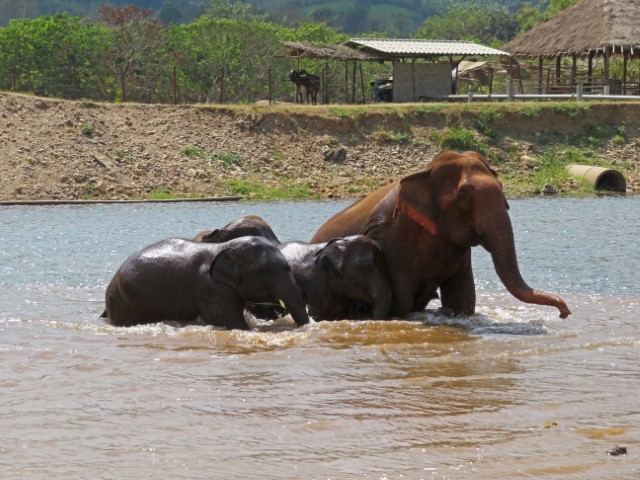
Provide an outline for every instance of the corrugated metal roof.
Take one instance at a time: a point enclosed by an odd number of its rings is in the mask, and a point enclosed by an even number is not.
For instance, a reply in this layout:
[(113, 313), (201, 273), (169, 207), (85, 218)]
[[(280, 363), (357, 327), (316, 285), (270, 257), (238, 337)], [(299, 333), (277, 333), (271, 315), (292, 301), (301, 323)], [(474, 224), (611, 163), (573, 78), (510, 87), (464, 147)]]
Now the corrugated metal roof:
[(482, 45), (467, 41), (435, 40), (405, 39), (366, 39), (354, 38), (342, 44), (352, 48), (359, 48), (368, 51), (387, 55), (408, 56), (427, 56), (450, 55), (483, 55), (508, 56), (509, 53)]

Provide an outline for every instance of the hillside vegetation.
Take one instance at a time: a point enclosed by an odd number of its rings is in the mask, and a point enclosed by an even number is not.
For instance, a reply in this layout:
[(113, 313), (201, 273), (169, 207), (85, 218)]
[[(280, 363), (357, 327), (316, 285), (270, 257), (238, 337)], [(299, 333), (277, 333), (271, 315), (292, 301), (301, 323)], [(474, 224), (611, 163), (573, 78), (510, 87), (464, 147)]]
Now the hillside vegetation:
[[(452, 8), (463, 8), (471, 6), (479, 6), (490, 11), (497, 8), (513, 12), (525, 2), (521, 0), (491, 0), (479, 3), (468, 0), (449, 1), (445, 0), (254, 0), (241, 3), (250, 7), (256, 15), (261, 15), (264, 20), (292, 27), (307, 22), (323, 22), (341, 32), (355, 34), (376, 31), (386, 32), (390, 35), (412, 36), (426, 19), (442, 15)], [(99, 6), (104, 5), (120, 7), (132, 4), (145, 9), (152, 9), (163, 22), (188, 23), (203, 15), (214, 5), (234, 3), (227, 0), (109, 0), (105, 1), (89, 0), (0, 0), (0, 26), (5, 25), (12, 19), (21, 18), (33, 18), (61, 13), (97, 20), (99, 16)]]

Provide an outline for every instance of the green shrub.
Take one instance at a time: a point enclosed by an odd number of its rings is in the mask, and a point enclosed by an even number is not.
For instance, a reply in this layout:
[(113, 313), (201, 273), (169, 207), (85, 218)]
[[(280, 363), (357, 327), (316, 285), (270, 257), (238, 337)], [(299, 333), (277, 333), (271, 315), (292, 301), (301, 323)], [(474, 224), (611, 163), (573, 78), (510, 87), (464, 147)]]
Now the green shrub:
[(494, 125), (499, 118), (502, 114), (496, 110), (491, 108), (492, 109), (485, 109), (481, 111), (474, 121), (475, 128), (484, 135), (490, 138), (494, 138), (495, 136)]
[(616, 130), (616, 134), (611, 138), (611, 142), (615, 145), (621, 145), (625, 144), (627, 140), (626, 133), (626, 127), (623, 123), (623, 125), (619, 125)]
[(616, 134), (611, 138), (611, 142), (615, 145), (623, 145), (625, 144), (627, 140), (624, 136)]
[(191, 146), (189, 147), (185, 147), (182, 152), (185, 155), (191, 158), (203, 158), (207, 155), (206, 154), (205, 150), (200, 147), (195, 146)]
[(231, 152), (220, 152), (213, 155), (213, 158), (218, 161), (226, 168), (233, 166), (239, 165), (241, 163), (241, 159), (239, 155), (235, 153)]
[(80, 128), (81, 133), (86, 136), (92, 136), (95, 131), (95, 129), (93, 125), (89, 124), (83, 124)]
[(536, 118), (540, 115), (542, 111), (542, 107), (538, 104), (531, 104), (521, 108), (520, 112), (524, 117), (531, 118)]
[(556, 103), (548, 106), (548, 110), (558, 113), (562, 113), (570, 118), (575, 118), (582, 112), (588, 110), (589, 106), (586, 104), (584, 105), (576, 103)]
[(385, 129), (380, 129), (373, 133), (373, 137), (377, 142), (389, 142), (403, 144), (410, 143), (414, 142), (414, 137), (410, 132), (404, 131), (393, 131)]
[(350, 117), (351, 113), (348, 109), (341, 108), (335, 107), (331, 107), (328, 112), (331, 116), (332, 115), (342, 118), (346, 118)]
[(443, 131), (434, 131), (432, 134), (432, 140), (438, 144), (441, 149), (447, 149), (464, 151), (469, 150), (476, 150), (484, 155), (487, 151), (487, 145), (476, 138), (473, 131), (461, 126), (456, 126), (454, 127), (448, 128)]
[(169, 191), (162, 187), (159, 187), (150, 194), (148, 198), (152, 200), (163, 200), (177, 198), (177, 197), (169, 192)]
[(425, 105), (416, 107), (413, 111), (413, 115), (418, 118), (425, 118), (434, 113), (440, 113), (443, 109), (443, 107), (438, 105)]
[(224, 168), (235, 166), (241, 164), (241, 158), (238, 154), (231, 152), (219, 152), (213, 154), (200, 147), (193, 146), (183, 148), (182, 153), (191, 158), (200, 159), (203, 163), (208, 164), (215, 160), (222, 164)]

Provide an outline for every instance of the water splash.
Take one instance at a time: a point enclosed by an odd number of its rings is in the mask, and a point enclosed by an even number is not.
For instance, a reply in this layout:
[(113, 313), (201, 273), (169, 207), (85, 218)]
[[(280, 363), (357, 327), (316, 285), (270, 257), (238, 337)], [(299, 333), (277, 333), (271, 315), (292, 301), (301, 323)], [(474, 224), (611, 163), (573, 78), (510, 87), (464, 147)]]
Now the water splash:
[(410, 315), (410, 319), (419, 321), (428, 326), (446, 326), (464, 329), (473, 335), (546, 335), (551, 332), (542, 319), (529, 319), (511, 310), (500, 308), (494, 308), (483, 313), (468, 316), (454, 315), (446, 315), (436, 310), (427, 310)]

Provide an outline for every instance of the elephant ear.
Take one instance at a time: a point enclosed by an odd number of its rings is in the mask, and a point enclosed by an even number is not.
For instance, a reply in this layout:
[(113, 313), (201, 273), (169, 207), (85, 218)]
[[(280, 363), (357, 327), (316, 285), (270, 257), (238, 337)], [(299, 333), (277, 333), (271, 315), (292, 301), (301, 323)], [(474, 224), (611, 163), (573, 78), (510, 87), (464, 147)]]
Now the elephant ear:
[(346, 246), (343, 238), (338, 237), (331, 240), (320, 250), (315, 255), (315, 260), (322, 270), (334, 272), (336, 274), (341, 276), (343, 274), (344, 258)]
[(213, 280), (223, 284), (232, 288), (236, 288), (240, 279), (240, 274), (236, 265), (231, 256), (230, 249), (226, 249), (215, 256), (209, 268), (209, 272), (210, 276)]
[(427, 168), (405, 177), (400, 180), (397, 195), (395, 208), (393, 214), (394, 219), (400, 214), (404, 214), (431, 234), (435, 236), (437, 232), (436, 221), (436, 211), (429, 185), (429, 181), (431, 174), (431, 167)]

